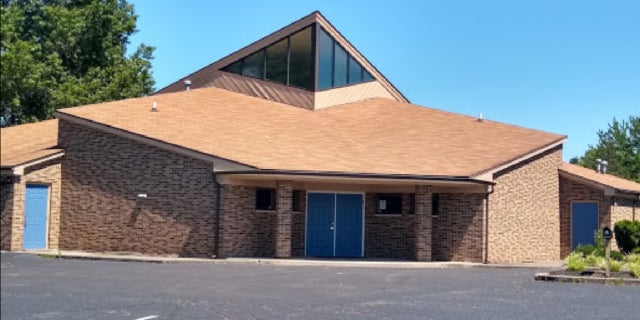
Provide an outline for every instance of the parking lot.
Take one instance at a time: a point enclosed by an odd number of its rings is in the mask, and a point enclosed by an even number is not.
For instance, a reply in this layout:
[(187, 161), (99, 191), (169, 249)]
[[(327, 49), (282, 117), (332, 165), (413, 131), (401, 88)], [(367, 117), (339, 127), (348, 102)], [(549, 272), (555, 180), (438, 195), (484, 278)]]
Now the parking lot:
[(44, 258), (29, 254), (1, 253), (1, 319), (259, 319), (581, 319), (637, 319), (640, 312), (640, 288), (583, 284), (540, 283), (532, 281), (535, 269), (473, 268), (433, 269), (402, 269), (346, 267), (290, 266), (192, 263), (164, 264), (128, 262), (75, 260)]

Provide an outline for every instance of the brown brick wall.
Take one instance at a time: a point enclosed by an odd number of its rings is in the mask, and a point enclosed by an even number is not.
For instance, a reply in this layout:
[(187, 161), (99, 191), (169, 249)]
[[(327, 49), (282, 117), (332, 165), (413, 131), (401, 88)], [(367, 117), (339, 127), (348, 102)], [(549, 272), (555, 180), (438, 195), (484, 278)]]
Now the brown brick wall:
[(26, 184), (40, 184), (49, 186), (49, 211), (47, 217), (48, 231), (47, 244), (47, 248), (52, 249), (58, 249), (60, 229), (61, 168), (60, 160), (56, 159), (32, 166), (25, 169), (23, 177), (13, 177), (13, 184), (2, 184), (2, 198), (1, 202), (2, 206), (2, 250), (23, 250), (24, 219)]
[(277, 211), (255, 211), (255, 202), (256, 188), (252, 187), (233, 185), (225, 185), (223, 188), (223, 195), (220, 237), (220, 253), (221, 257), (273, 257), (275, 254), (275, 235), (277, 219)]
[(444, 193), (439, 194), (440, 212), (438, 216), (433, 216), (433, 259), (439, 261), (459, 261), (482, 262), (483, 257), (484, 207), (484, 194), (475, 194)]
[(365, 257), (402, 259), (411, 260), (415, 259), (415, 240), (414, 231), (415, 215), (409, 212), (410, 207), (408, 194), (403, 194), (403, 206), (401, 215), (383, 215), (377, 214), (376, 193), (367, 193), (365, 196)]
[[(64, 211), (61, 222), (60, 246), (64, 249), (72, 249), (92, 251), (120, 251), (187, 256), (212, 256), (214, 247), (215, 207), (215, 189), (210, 164), (147, 145), (68, 122), (60, 119), (59, 142), (66, 152), (62, 165), (62, 207)], [(142, 193), (149, 195), (146, 199), (137, 197)]]
[(294, 211), (292, 215), (292, 256), (297, 257), (303, 257), (305, 254), (305, 247), (306, 225), (306, 191), (302, 190), (300, 196), (300, 211)]
[(571, 252), (571, 210), (572, 202), (576, 201), (585, 202), (595, 202), (598, 206), (599, 226), (603, 227), (611, 222), (611, 198), (604, 195), (603, 190), (588, 186), (560, 176), (560, 246), (561, 256), (564, 257)]
[(558, 168), (562, 161), (562, 148), (558, 147), (495, 174), (494, 179), (496, 183), (494, 193), (489, 198), (489, 262), (519, 262), (556, 260), (560, 259), (559, 218), (559, 187)]
[(0, 222), (0, 250), (11, 250), (11, 243), (13, 220), (14, 192), (14, 184), (11, 177), (1, 176), (2, 182), (0, 186), (0, 207), (1, 211)]

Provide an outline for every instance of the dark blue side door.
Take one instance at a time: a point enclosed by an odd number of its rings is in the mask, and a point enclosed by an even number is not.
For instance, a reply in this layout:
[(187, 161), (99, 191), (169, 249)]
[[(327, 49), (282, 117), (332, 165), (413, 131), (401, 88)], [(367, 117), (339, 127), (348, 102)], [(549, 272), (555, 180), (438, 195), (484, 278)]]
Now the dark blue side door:
[(336, 194), (336, 205), (335, 256), (340, 257), (362, 257), (363, 223), (363, 196), (360, 194)]
[(48, 186), (44, 185), (38, 185), (26, 184), (25, 205), (25, 220), (23, 238), (23, 249), (42, 249), (46, 248), (47, 219), (48, 201)]
[(597, 203), (572, 203), (572, 250), (576, 248), (579, 245), (595, 245), (594, 236), (598, 229), (598, 208)]
[(335, 194), (331, 193), (309, 193), (307, 199), (307, 223), (306, 246), (306, 256), (327, 257), (334, 256), (334, 230)]

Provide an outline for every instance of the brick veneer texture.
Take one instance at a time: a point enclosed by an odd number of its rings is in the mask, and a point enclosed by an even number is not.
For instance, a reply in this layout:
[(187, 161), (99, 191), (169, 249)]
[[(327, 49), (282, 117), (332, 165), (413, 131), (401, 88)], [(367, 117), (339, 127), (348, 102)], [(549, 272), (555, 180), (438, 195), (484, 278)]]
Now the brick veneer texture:
[(440, 212), (438, 216), (433, 216), (433, 259), (439, 261), (457, 261), (482, 262), (484, 242), (483, 243), (484, 221), (484, 194), (477, 194), (441, 193), (439, 197)]
[(303, 257), (305, 254), (306, 213), (306, 191), (300, 190), (299, 206), (299, 210), (293, 212), (292, 217), (292, 230), (291, 234), (292, 242), (292, 256), (297, 257)]
[(276, 202), (277, 209), (275, 241), (275, 256), (279, 258), (284, 258), (291, 257), (292, 253), (292, 190), (291, 181), (277, 181), (276, 194), (277, 199)]
[(0, 207), (1, 211), (0, 222), (0, 250), (11, 250), (11, 244), (13, 216), (14, 198), (14, 189), (15, 184), (12, 182), (5, 182), (6, 177), (1, 176), (3, 183), (0, 187)]
[(560, 176), (560, 226), (561, 248), (561, 256), (564, 257), (571, 252), (571, 208), (573, 202), (593, 202), (597, 203), (598, 208), (599, 228), (609, 224), (611, 220), (610, 203), (610, 197), (605, 196), (603, 190), (588, 186)]
[(547, 261), (560, 259), (559, 218), (559, 183), (558, 168), (562, 161), (562, 147), (557, 147), (495, 174), (494, 179), (496, 183), (494, 192), (489, 198), (489, 232), (488, 236), (489, 246), (488, 250), (489, 262), (512, 262)]
[(233, 185), (224, 185), (223, 190), (223, 195), (220, 237), (220, 253), (221, 257), (271, 257), (275, 256), (275, 237), (277, 218), (277, 213), (275, 210), (271, 211), (256, 211), (255, 206), (256, 187)]
[(26, 184), (39, 184), (49, 186), (49, 211), (47, 217), (48, 232), (47, 243), (47, 248), (52, 249), (57, 249), (59, 244), (60, 222), (61, 180), (61, 169), (60, 160), (56, 159), (25, 168), (24, 176), (18, 177), (13, 177), (13, 184), (2, 185), (2, 249), (15, 251), (23, 249), (23, 242)]
[[(594, 202), (598, 204), (599, 229), (608, 226), (613, 229), (614, 224), (621, 220), (633, 220), (634, 207), (633, 200), (621, 198), (614, 198), (605, 195), (603, 190), (589, 186), (561, 176), (560, 179), (560, 218), (561, 252), (563, 257), (567, 255), (571, 252), (571, 207), (573, 202)], [(617, 244), (612, 240), (612, 250), (618, 250)], [(636, 220), (638, 220), (637, 212), (638, 208), (635, 208), (636, 212)]]
[[(93, 251), (123, 251), (149, 254), (209, 257), (213, 255), (215, 218), (215, 190), (210, 163), (200, 161), (131, 140), (88, 128), (68, 121), (59, 120), (59, 143), (66, 150), (62, 165), (62, 209), (60, 245), (63, 249), (71, 249)], [(139, 194), (146, 194), (147, 198), (138, 197)]]
[(410, 260), (415, 260), (415, 232), (414, 228), (415, 216), (410, 210), (409, 194), (402, 194), (403, 199), (402, 212), (397, 215), (391, 215), (377, 214), (377, 206), (376, 201), (377, 197), (375, 193), (367, 193), (365, 196), (365, 256), (375, 258), (386, 258)]

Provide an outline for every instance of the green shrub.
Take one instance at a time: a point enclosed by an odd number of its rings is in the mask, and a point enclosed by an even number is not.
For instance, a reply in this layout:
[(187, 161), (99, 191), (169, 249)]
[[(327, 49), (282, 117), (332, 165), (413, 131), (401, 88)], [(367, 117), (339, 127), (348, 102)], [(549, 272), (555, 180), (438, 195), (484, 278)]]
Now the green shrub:
[(589, 266), (599, 266), (604, 265), (604, 258), (597, 256), (593, 254), (591, 254), (585, 257), (585, 264)]
[(618, 272), (621, 270), (622, 266), (622, 262), (615, 260), (610, 260), (610, 271), (613, 272)]
[(585, 260), (582, 254), (580, 253), (571, 253), (566, 257), (567, 269), (570, 271), (584, 271), (585, 267)]
[(640, 221), (621, 220), (615, 224), (614, 229), (614, 233), (617, 244), (621, 251), (625, 253), (633, 252), (634, 249), (640, 247)]
[(640, 278), (640, 261), (636, 261), (638, 262), (630, 263), (628, 264), (628, 268), (630, 273), (637, 278)]
[(640, 254), (640, 247), (638, 247), (634, 248), (631, 252), (631, 253), (636, 254)]
[(581, 253), (586, 257), (593, 254), (596, 250), (596, 247), (592, 245), (585, 245), (579, 244), (581, 245), (578, 245), (574, 251), (574, 252)]
[(630, 263), (640, 263), (640, 254), (631, 254), (626, 257), (626, 261)]
[(612, 250), (610, 253), (610, 258), (617, 261), (623, 261), (624, 259), (624, 255), (619, 251)]

